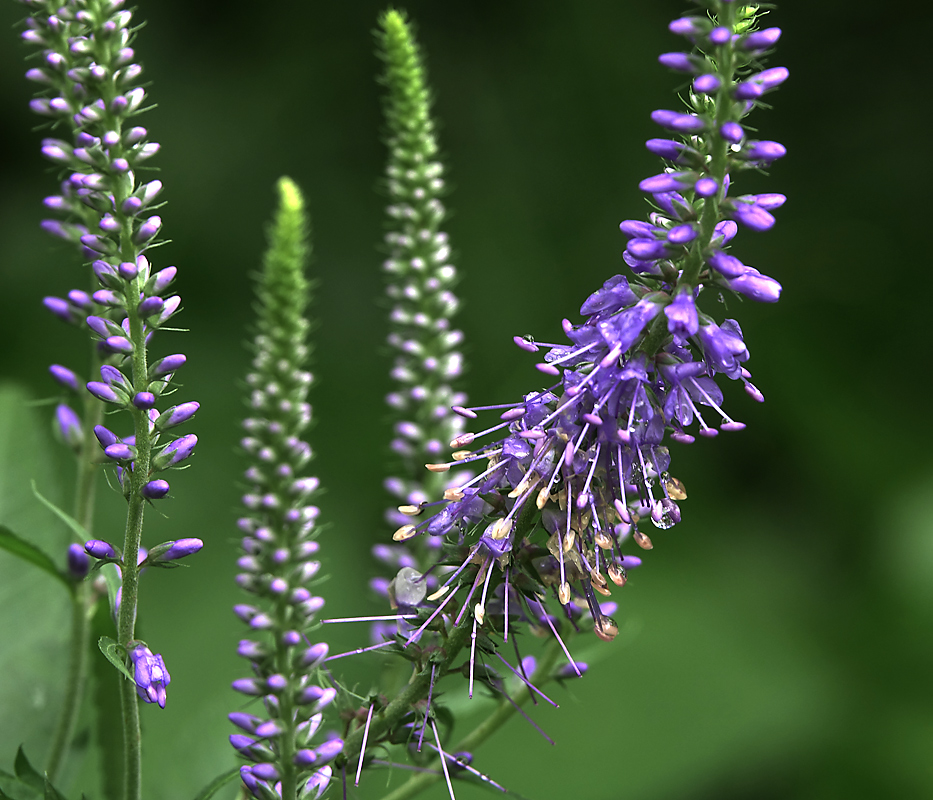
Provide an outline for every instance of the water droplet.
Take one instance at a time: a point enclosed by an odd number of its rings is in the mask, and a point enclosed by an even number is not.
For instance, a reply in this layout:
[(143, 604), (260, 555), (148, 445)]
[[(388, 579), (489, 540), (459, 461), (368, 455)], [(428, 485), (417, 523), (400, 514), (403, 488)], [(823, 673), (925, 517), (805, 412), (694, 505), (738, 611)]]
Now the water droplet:
[(396, 600), (400, 605), (411, 606), (416, 606), (424, 600), (427, 590), (427, 583), (420, 572), (410, 567), (403, 567), (397, 574), (394, 581), (394, 589)]
[[(657, 520), (652, 516), (652, 522), (654, 526), (660, 529), (665, 530), (669, 529), (675, 525), (675, 522), (669, 513), (665, 513)], [(643, 548), (645, 545), (638, 542)], [(649, 545), (646, 549), (650, 549)], [(635, 541), (638, 541), (637, 536)], [(647, 539), (646, 535), (644, 538)], [(649, 544), (650, 546), (650, 539)]]
[(684, 484), (678, 478), (665, 474), (664, 479), (664, 486), (670, 498), (674, 500), (683, 500), (687, 498), (687, 495)]
[(603, 616), (594, 623), (594, 633), (602, 640), (608, 642), (613, 640), (618, 635), (618, 625), (611, 617)]

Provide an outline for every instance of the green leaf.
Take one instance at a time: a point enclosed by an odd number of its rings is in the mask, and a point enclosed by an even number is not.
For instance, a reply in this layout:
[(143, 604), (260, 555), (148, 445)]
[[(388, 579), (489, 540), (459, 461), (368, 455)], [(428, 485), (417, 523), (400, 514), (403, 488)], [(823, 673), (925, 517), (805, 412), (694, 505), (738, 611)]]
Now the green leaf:
[(38, 500), (69, 526), (82, 543), (88, 540), (92, 537), (81, 524), (70, 515), (46, 498), (38, 491), (35, 481), (31, 480), (31, 485), (33, 493)]
[(235, 767), (223, 773), (206, 786), (195, 798), (195, 800), (208, 800), (215, 795), (217, 791), (240, 775), (239, 767)]
[(58, 569), (52, 559), (41, 549), (17, 535), (4, 526), (0, 525), (0, 548), (36, 566), (59, 580), (67, 587), (69, 591), (73, 591), (74, 587), (72, 583), (66, 575)]
[(24, 784), (41, 792), (44, 790), (45, 778), (33, 768), (25, 754), (22, 746), (19, 746), (14, 762), (14, 771), (18, 779)]
[(44, 791), (44, 800), (66, 800), (63, 795), (56, 790), (46, 776)]
[(23, 791), (31, 798), (36, 798), (36, 790), (31, 787), (24, 784), (16, 777), (0, 769), (0, 800), (16, 800), (23, 797)]
[(126, 651), (124, 647), (111, 638), (103, 635), (98, 641), (98, 646), (100, 650), (109, 661), (124, 675), (131, 681), (135, 683), (135, 679), (133, 675), (126, 666), (124, 661)]

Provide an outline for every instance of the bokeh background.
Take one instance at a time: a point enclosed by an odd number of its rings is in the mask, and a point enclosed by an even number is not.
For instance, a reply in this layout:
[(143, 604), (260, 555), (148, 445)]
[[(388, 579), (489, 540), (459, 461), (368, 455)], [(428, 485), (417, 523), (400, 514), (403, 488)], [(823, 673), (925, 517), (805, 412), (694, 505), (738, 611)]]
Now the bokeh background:
[[(674, 450), (674, 471), (690, 490), (682, 524), (664, 534), (618, 598), (622, 635), (600, 649), (590, 674), (559, 692), (560, 710), (538, 709), (534, 715), (557, 742), (553, 749), (518, 719), (479, 752), (476, 765), (525, 797), (654, 800), (933, 797), (933, 467), (929, 451), (929, 250), (918, 228), (929, 224), (929, 62), (922, 48), (908, 46), (910, 19), (872, 3), (786, 3), (768, 18), (786, 31), (772, 65), (787, 65), (792, 77), (753, 118), (763, 137), (786, 143), (789, 155), (764, 176), (742, 177), (740, 191), (783, 191), (789, 198), (772, 233), (741, 233), (734, 252), (785, 285), (779, 305), (738, 309), (752, 357), (748, 364), (768, 401), (759, 407), (735, 386), (727, 387), (727, 406), (749, 429)], [(140, 614), (145, 638), (166, 656), (173, 678), (167, 709), (143, 708), (148, 799), (187, 799), (233, 761), (225, 716), (239, 702), (227, 685), (243, 671), (233, 652), (239, 631), (233, 615), (241, 403), (245, 332), (251, 316), (250, 275), (259, 261), (276, 178), (287, 172), (305, 189), (314, 225), (316, 300), (315, 468), (327, 492), (321, 497), (329, 611), (338, 615), (370, 612), (371, 545), (391, 534), (381, 522), (388, 432), (382, 400), (388, 388), (380, 254), (383, 202), (375, 190), (384, 159), (371, 32), (381, 4), (368, 0), (199, 3), (140, 1), (138, 50), (156, 107), (143, 121), (164, 147), (158, 159), (168, 204), (162, 213), (171, 243), (157, 252), (158, 264), (178, 264), (188, 334), (168, 334), (157, 347), (187, 353), (183, 396), (203, 403), (193, 429), (202, 440), (191, 469), (173, 480), (173, 498), (148, 515), (147, 542), (198, 535), (208, 544), (187, 569), (146, 575)], [(449, 233), (464, 277), (459, 290), (471, 369), (464, 383), (474, 401), (504, 402), (538, 385), (531, 358), (510, 345), (514, 333), (551, 340), (588, 294), (623, 268), (618, 221), (647, 213), (636, 183), (658, 169), (642, 142), (655, 134), (648, 112), (677, 106), (678, 78), (657, 65), (656, 54), (682, 46), (665, 25), (684, 10), (680, 2), (477, 0), (451, 3), (409, 2), (425, 49), (451, 182)], [(84, 339), (43, 312), (39, 299), (81, 285), (76, 257), (40, 232), (41, 198), (55, 190), (54, 175), (41, 159), (16, 30), (20, 5), (0, 4), (0, 455), (0, 522), (52, 548), (64, 548), (68, 532), (31, 496), (30, 479), (51, 499), (69, 505), (70, 472), (51, 434), (47, 363), (83, 364)], [(52, 581), (0, 553), (0, 768), (9, 770), (19, 742), (40, 762), (64, 666), (65, 597)], [(119, 539), (123, 501), (102, 485), (98, 533)], [(94, 797), (93, 752), (68, 777)], [(365, 644), (365, 630), (331, 627), (334, 648)], [(374, 776), (358, 796), (378, 797), (383, 784)], [(353, 674), (363, 690), (371, 660)], [(480, 790), (461, 786), (457, 797), (474, 798)], [(442, 783), (425, 796), (447, 796)]]

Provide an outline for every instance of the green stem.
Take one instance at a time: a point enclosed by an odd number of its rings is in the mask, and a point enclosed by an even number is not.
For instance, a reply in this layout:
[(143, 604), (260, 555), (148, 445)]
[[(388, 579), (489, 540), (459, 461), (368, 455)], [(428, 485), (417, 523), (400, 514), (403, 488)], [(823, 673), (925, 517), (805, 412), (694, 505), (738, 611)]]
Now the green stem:
[[(145, 503), (142, 491), (149, 478), (153, 441), (147, 411), (134, 409), (132, 413), (134, 418), (136, 455), (132, 470), (124, 470), (124, 483), (129, 483), (127, 494), (128, 507), (123, 550), (123, 577), (117, 641), (129, 650), (129, 642), (134, 639), (138, 599), (138, 585), (139, 577), (138, 556), (141, 541)], [(141, 739), (138, 704), (135, 684), (124, 679), (121, 684), (124, 730), (124, 800), (141, 800)], [(129, 301), (134, 293), (127, 292), (127, 315), (129, 322), (129, 338), (133, 345), (132, 362), (132, 377), (135, 392), (148, 388), (148, 368), (144, 326), (136, 308), (138, 301)], [(129, 219), (123, 219), (121, 256), (128, 261), (136, 261), (137, 251), (131, 242), (132, 227)], [(127, 193), (126, 186), (121, 185), (116, 193), (115, 207), (119, 208)], [(135, 294), (137, 298), (142, 289), (142, 280), (137, 276)]]
[[(482, 722), (453, 748), (452, 752), (473, 751), (508, 721), (516, 712), (518, 708), (530, 699), (532, 693), (525, 684), (521, 683), (519, 688), (511, 694), (514, 704), (505, 699), (499, 702), (494, 712)], [(443, 778), (440, 757), (428, 767), (434, 771), (418, 773), (384, 797), (383, 800), (406, 800), (417, 795)], [(539, 664), (538, 671), (542, 674), (550, 674), (561, 652), (560, 646), (556, 640), (551, 640)]]

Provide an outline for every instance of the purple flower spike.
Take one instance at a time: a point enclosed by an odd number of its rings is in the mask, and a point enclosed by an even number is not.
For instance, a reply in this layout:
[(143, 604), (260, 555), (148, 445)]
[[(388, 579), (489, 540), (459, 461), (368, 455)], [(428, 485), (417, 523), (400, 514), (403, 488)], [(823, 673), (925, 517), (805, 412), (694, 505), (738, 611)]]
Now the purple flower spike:
[(104, 540), (88, 540), (84, 545), (84, 549), (87, 554), (99, 559), (115, 559), (118, 557), (114, 547)]
[(130, 659), (133, 665), (134, 678), (139, 696), (147, 703), (156, 703), (164, 709), (166, 701), (166, 688), (170, 683), (171, 679), (163, 660), (160, 654), (153, 655), (149, 648), (144, 645), (140, 644), (129, 651)]
[(90, 568), (90, 562), (88, 556), (81, 544), (73, 543), (67, 548), (67, 567), (69, 576), (76, 581), (83, 580), (89, 572)]
[(84, 438), (81, 420), (76, 413), (68, 406), (64, 404), (60, 404), (56, 407), (55, 416), (57, 429), (63, 440), (66, 444), (75, 449), (81, 448)]
[(661, 109), (651, 112), (651, 119), (657, 124), (668, 129), (683, 133), (695, 134), (705, 130), (707, 123), (697, 115)]
[(142, 490), (143, 496), (151, 500), (164, 498), (170, 490), (169, 482), (161, 479), (156, 479), (145, 484)]

